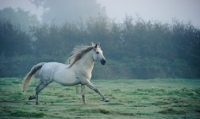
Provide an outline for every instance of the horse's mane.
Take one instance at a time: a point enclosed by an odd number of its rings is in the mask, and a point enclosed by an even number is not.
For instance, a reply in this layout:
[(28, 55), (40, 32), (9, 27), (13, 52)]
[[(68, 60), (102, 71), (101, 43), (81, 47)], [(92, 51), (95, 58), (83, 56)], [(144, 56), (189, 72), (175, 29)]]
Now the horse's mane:
[(71, 55), (68, 60), (69, 67), (68, 68), (72, 67), (76, 62), (77, 61), (82, 58), (85, 54), (94, 48), (93, 43), (92, 46), (80, 45), (75, 46), (72, 52), (70, 53)]

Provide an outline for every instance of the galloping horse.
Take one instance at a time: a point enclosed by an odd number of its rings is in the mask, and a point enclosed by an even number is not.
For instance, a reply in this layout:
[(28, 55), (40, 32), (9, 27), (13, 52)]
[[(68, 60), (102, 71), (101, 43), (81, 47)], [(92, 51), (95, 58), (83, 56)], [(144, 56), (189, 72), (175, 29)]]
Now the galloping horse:
[(37, 72), (40, 79), (40, 82), (36, 89), (36, 91), (35, 95), (29, 97), (29, 100), (36, 99), (36, 105), (40, 104), (39, 103), (38, 100), (38, 96), (39, 92), (43, 89), (49, 84), (54, 81), (55, 82), (59, 83), (66, 86), (71, 86), (79, 84), (81, 84), (82, 99), (84, 104), (85, 104), (85, 85), (100, 95), (104, 102), (109, 102), (109, 100), (105, 98), (105, 97), (90, 81), (90, 80), (92, 76), (92, 71), (94, 66), (94, 62), (96, 61), (100, 61), (102, 65), (105, 65), (106, 61), (102, 51), (100, 45), (94, 44), (92, 42), (92, 46), (76, 46), (73, 51), (72, 55), (69, 59), (69, 64), (65, 64), (54, 62), (40, 63), (33, 66), (31, 70), (26, 76), (24, 79), (23, 91), (25, 91), (29, 84), (32, 76)]

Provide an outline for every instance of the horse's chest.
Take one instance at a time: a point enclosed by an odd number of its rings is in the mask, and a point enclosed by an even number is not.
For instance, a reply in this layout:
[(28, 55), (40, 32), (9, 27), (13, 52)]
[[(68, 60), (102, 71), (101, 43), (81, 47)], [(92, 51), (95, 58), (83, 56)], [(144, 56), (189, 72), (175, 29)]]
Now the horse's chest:
[(82, 78), (83, 77), (88, 78), (86, 79), (91, 79), (92, 75), (92, 72), (90, 71), (84, 70), (80, 70), (82, 71), (77, 72), (78, 77)]

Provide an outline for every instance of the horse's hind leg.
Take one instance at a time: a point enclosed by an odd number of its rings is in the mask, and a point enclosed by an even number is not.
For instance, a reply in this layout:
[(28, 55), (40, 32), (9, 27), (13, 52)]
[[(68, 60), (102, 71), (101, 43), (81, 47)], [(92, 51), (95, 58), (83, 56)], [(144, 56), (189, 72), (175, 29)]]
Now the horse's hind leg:
[(41, 81), (39, 85), (38, 85), (36, 89), (36, 93), (34, 98), (36, 99), (36, 105), (40, 104), (39, 103), (38, 100), (38, 96), (39, 92), (43, 89), (50, 83), (52, 82), (50, 81)]
[[(36, 99), (36, 95), (33, 95), (29, 97), (29, 101), (30, 100)], [(36, 87), (36, 91), (37, 89), (42, 83), (42, 81), (40, 81), (40, 84)]]

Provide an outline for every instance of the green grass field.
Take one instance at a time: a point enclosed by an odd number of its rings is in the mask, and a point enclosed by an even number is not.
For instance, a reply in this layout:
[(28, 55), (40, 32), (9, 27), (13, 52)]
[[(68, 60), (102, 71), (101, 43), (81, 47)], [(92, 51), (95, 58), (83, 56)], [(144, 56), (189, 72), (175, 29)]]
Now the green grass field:
[[(76, 94), (76, 86), (67, 87), (56, 83), (52, 83), (40, 92), (39, 97), (40, 105), (35, 105), (35, 100), (28, 101), (29, 96), (35, 94), (35, 88), (38, 82), (38, 79), (33, 79), (26, 92), (25, 93), (21, 93), (22, 79), (12, 78), (1, 78), (0, 81), (0, 118), (4, 119), (5, 118), (48, 118), (65, 118), (69, 119), (74, 118), (79, 119), (83, 118), (88, 119), (88, 118), (117, 119), (130, 119), (134, 118), (147, 119), (168, 119), (180, 119), (200, 119), (200, 80), (169, 79), (136, 80), (94, 80), (92, 81), (100, 90), (110, 101), (109, 103), (102, 102), (100, 96), (90, 89), (86, 87), (86, 105), (82, 104), (81, 94)], [(80, 91), (80, 85), (79, 88)]]

